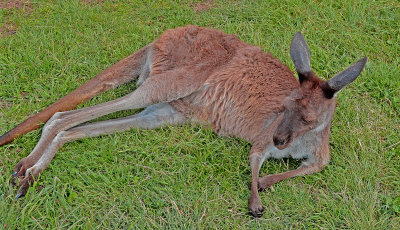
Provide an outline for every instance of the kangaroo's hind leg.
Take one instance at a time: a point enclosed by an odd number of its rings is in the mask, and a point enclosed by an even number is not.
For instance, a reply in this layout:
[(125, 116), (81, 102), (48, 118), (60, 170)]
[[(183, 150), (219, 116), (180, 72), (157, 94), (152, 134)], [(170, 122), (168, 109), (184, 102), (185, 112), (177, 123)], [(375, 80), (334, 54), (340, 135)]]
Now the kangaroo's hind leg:
[(202, 82), (194, 82), (186, 77), (188, 73), (183, 69), (178, 69), (150, 76), (133, 92), (123, 97), (114, 100), (90, 107), (80, 109), (76, 110), (56, 113), (46, 124), (43, 129), (41, 138), (38, 143), (30, 154), (19, 162), (14, 169), (13, 174), (13, 178), (24, 176), (26, 170), (36, 163), (40, 158), (45, 150), (52, 141), (55, 136), (60, 132), (76, 126), (80, 124), (114, 112), (123, 110), (143, 108), (157, 103), (173, 101), (186, 96), (195, 91)]
[[(146, 46), (128, 57), (120, 61), (108, 68), (98, 75), (77, 89), (40, 112), (34, 115), (7, 133), (0, 137), (0, 146), (13, 140), (14, 138), (38, 127), (40, 122), (46, 122), (51, 116), (54, 120), (62, 114), (66, 115), (69, 112), (59, 113), (55, 117), (54, 114), (58, 111), (66, 111), (74, 108), (79, 104), (88, 100), (96, 95), (134, 79), (139, 76), (140, 79), (146, 79), (150, 73), (150, 68), (151, 46)], [(40, 145), (38, 144), (32, 152), (26, 157), (21, 160), (15, 167), (13, 172), (13, 176), (16, 177), (23, 175), (27, 169), (36, 163), (41, 156), (46, 145), (45, 142), (50, 143), (49, 138), (41, 138)], [(54, 126), (54, 122), (47, 122), (43, 130), (44, 135), (50, 126)]]
[(33, 178), (38, 176), (43, 170), (45, 170), (55, 155), (56, 151), (64, 144), (81, 138), (91, 137), (123, 131), (131, 129), (132, 127), (137, 128), (151, 129), (164, 126), (170, 124), (174, 125), (178, 124), (182, 124), (186, 122), (186, 119), (181, 114), (177, 112), (167, 103), (160, 103), (149, 107), (140, 113), (135, 115), (123, 118), (104, 121), (85, 124), (80, 125), (58, 133), (56, 136), (44, 151), (43, 155), (41, 157), (33, 166), (26, 170), (24, 179), (20, 181), (19, 186), (20, 188), (16, 197), (18, 198), (24, 196), (33, 180)]
[[(0, 146), (1, 146), (10, 142), (15, 138), (35, 129), (52, 117), (57, 112), (65, 111), (74, 109), (78, 105), (88, 100), (101, 93), (135, 79), (139, 77), (138, 82), (142, 82), (149, 75), (150, 69), (150, 60), (152, 47), (149, 45), (111, 66), (72, 92), (57, 101), (45, 109), (32, 116), (11, 130), (0, 137)], [(30, 161), (25, 160), (27, 164)]]

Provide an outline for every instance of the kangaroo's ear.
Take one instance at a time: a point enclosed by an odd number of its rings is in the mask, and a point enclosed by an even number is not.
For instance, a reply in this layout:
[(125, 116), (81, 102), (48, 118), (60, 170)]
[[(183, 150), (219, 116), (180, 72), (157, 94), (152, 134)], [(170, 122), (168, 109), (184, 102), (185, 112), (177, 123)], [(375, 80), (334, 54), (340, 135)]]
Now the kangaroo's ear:
[(310, 54), (309, 49), (305, 40), (304, 39), (303, 35), (299, 32), (297, 32), (293, 38), (290, 48), (290, 55), (292, 60), (299, 75), (299, 79), (300, 83), (304, 80), (309, 76), (311, 75), (312, 77), (312, 72), (310, 66)]
[(364, 57), (356, 62), (348, 68), (343, 71), (339, 73), (329, 80), (323, 83), (322, 88), (327, 98), (331, 98), (335, 95), (334, 94), (341, 90), (341, 89), (352, 82), (359, 76), (365, 65), (367, 61), (367, 57)]

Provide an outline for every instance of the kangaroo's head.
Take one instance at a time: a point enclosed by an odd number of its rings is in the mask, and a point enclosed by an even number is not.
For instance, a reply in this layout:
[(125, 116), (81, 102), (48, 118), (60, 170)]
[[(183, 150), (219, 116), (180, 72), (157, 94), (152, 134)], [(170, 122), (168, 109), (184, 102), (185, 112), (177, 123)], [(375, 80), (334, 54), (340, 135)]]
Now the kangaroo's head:
[(290, 54), (299, 77), (300, 87), (292, 92), (290, 96), (285, 99), (284, 106), (285, 108), (283, 117), (274, 134), (273, 139), (275, 146), (279, 149), (283, 149), (290, 145), (293, 140), (298, 136), (303, 134), (308, 131), (312, 130), (321, 131), (329, 125), (334, 112), (335, 104), (335, 94), (345, 86), (354, 81), (361, 72), (367, 61), (366, 57), (361, 59), (345, 70), (339, 73), (328, 81), (324, 81), (317, 77), (312, 71), (310, 67), (310, 56), (309, 49), (301, 33), (297, 32), (293, 38), (290, 49)]

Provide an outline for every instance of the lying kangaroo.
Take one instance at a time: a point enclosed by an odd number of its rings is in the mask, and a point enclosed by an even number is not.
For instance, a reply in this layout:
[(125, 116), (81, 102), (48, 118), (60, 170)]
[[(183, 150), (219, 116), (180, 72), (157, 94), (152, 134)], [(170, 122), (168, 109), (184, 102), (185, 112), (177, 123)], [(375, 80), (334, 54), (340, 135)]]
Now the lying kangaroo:
[[(296, 33), (291, 43), (290, 54), (299, 77), (298, 81), (289, 69), (270, 54), (264, 52), (259, 48), (240, 41), (236, 36), (225, 34), (218, 30), (193, 26), (187, 26), (166, 31), (157, 40), (110, 67), (79, 88), (17, 126), (12, 130), (0, 137), (0, 145), (4, 145), (18, 136), (37, 128), (41, 122), (46, 122), (40, 140), (31, 153), (17, 164), (13, 173), (13, 183), (17, 178), (19, 189), (16, 198), (24, 196), (33, 180), (47, 167), (58, 149), (64, 144), (80, 138), (97, 136), (131, 129), (132, 127), (150, 129), (173, 124), (193, 123), (210, 124), (213, 130), (220, 135), (241, 137), (253, 144), (249, 155), (252, 174), (249, 208), (253, 217), (261, 217), (263, 209), (258, 192), (283, 179), (319, 172), (329, 162), (329, 149), (328, 142), (331, 123), (335, 107), (335, 94), (345, 86), (355, 80), (365, 65), (367, 58), (363, 58), (328, 81), (321, 80), (311, 71), (309, 49), (301, 33)], [(136, 90), (121, 98), (87, 108), (64, 112), (59, 112), (72, 109), (100, 93), (130, 81), (136, 79), (139, 86)], [(296, 159), (305, 159), (299, 168), (283, 173), (271, 175), (259, 178), (259, 169), (266, 158), (292, 157)], [(86, 122), (113, 112), (146, 107), (143, 112), (124, 118), (90, 123)]]

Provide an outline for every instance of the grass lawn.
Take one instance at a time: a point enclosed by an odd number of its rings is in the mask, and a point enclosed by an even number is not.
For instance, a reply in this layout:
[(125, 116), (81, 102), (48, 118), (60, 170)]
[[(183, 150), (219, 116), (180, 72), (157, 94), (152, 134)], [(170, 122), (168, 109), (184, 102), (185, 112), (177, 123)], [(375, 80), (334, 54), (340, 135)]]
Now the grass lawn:
[[(312, 68), (321, 78), (328, 79), (365, 55), (369, 58), (366, 68), (358, 79), (340, 93), (330, 140), (331, 162), (322, 172), (281, 182), (260, 195), (265, 208), (264, 216), (257, 220), (248, 215), (250, 168), (247, 156), (251, 145), (240, 139), (219, 137), (209, 130), (193, 126), (170, 127), (154, 130), (136, 130), (69, 143), (62, 147), (46, 171), (39, 177), (25, 198), (15, 201), (16, 192), (9, 185), (13, 166), (30, 153), (40, 137), (41, 129), (30, 133), (5, 146), (0, 147), (0, 229), (56, 229), (203, 228), (233, 229), (244, 228), (287, 229), (291, 228), (346, 229), (400, 229), (400, 2), (395, 0), (389, 1), (340, 0), (332, 1), (175, 1), (27, 0), (0, 1), (0, 134), (4, 133), (31, 115), (41, 110), (88, 80), (112, 64), (151, 42), (167, 29), (192, 24), (220, 29), (273, 54), (295, 71), (289, 55), (290, 40), (296, 31), (302, 31), (310, 47)], [(297, 168), (299, 160), (267, 160), (261, 170), (261, 176)], [(135, 89), (135, 84), (127, 84), (93, 99), (80, 107), (92, 105), (122, 96)], [(106, 116), (110, 118), (126, 116), (135, 111), (126, 111)]]

